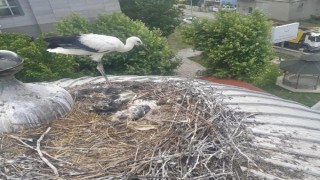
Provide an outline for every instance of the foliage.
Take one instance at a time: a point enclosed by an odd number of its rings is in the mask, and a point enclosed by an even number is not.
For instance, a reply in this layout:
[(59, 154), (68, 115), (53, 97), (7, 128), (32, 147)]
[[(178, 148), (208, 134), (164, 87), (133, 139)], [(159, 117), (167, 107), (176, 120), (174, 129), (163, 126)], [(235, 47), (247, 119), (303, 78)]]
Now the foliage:
[(40, 81), (57, 79), (68, 76), (75, 77), (74, 70), (75, 65), (71, 58), (67, 58), (60, 56), (54, 56), (48, 53), (45, 48), (46, 46), (45, 42), (43, 41), (41, 37), (33, 41), (31, 37), (27, 35), (21, 34), (8, 33), (2, 32), (4, 33), (0, 33), (0, 49), (10, 50), (16, 53), (24, 59), (24, 68), (15, 76), (20, 80), (28, 82), (33, 81)]
[(56, 26), (57, 31), (63, 35), (71, 34), (84, 33), (88, 33), (92, 30), (90, 29), (91, 25), (90, 22), (85, 18), (75, 13), (73, 13), (61, 19), (57, 25)]
[[(201, 65), (206, 68), (208, 67), (208, 63), (207, 65), (208, 62), (206, 58), (206, 56), (200, 55), (199, 56), (195, 56), (188, 58), (191, 60)], [(202, 74), (205, 75), (207, 74), (203, 74), (203, 72), (202, 71)]]
[(180, 31), (176, 30), (176, 31), (168, 36), (168, 43), (170, 48), (177, 53), (179, 50), (187, 48), (191, 48), (191, 46), (190, 45), (185, 43), (181, 35)]
[(216, 14), (216, 18), (213, 20), (206, 19), (201, 21), (197, 21), (191, 25), (186, 25), (181, 29), (183, 37), (185, 37), (187, 43), (192, 44), (197, 49), (203, 51), (205, 56), (207, 56), (209, 68), (208, 69), (208, 73), (218, 77), (229, 78), (234, 78), (242, 80), (251, 80), (265, 69), (266, 64), (270, 61), (273, 56), (272, 47), (270, 40), (271, 24), (263, 13), (259, 11), (255, 11), (249, 15), (241, 15), (235, 12), (220, 11)]
[(307, 106), (311, 107), (317, 103), (320, 99), (320, 94), (318, 93), (314, 93), (296, 92), (292, 92), (277, 85), (276, 85), (274, 81), (272, 84), (269, 84), (262, 87), (259, 88), (261, 88), (267, 92), (276, 96), (286, 99), (298, 102)]
[[(136, 48), (126, 53), (119, 53), (115, 52), (104, 56), (103, 61), (107, 74), (125, 74), (148, 75), (152, 74), (163, 75), (167, 75), (172, 74), (174, 69), (179, 65), (179, 61), (175, 59), (173, 51), (169, 48), (166, 40), (161, 37), (161, 32), (158, 30), (154, 30), (150, 31), (142, 22), (130, 20), (127, 16), (119, 13), (113, 14), (102, 14), (98, 16), (98, 18), (90, 23), (77, 15), (72, 15), (64, 19), (58, 23), (57, 29), (59, 33), (64, 35), (81, 33), (90, 30), (91, 33), (103, 34), (117, 37), (124, 42), (129, 36), (138, 36), (149, 50), (149, 52), (141, 51), (141, 49)], [(87, 57), (78, 57), (77, 55), (76, 59), (79, 65), (81, 71), (93, 71), (98, 73), (95, 69), (96, 64)], [(79, 22), (83, 23), (84, 25), (73, 26)]]
[(150, 29), (159, 28), (164, 36), (167, 36), (173, 32), (174, 30), (181, 22), (179, 19), (183, 12), (179, 7), (174, 6), (176, 0), (119, 0), (122, 12), (134, 20), (140, 20), (146, 24)]
[(256, 76), (252, 78), (250, 83), (258, 87), (263, 88), (270, 85), (271, 84), (275, 84), (276, 81), (278, 76), (280, 76), (282, 73), (278, 66), (279, 65), (273, 64), (275, 63), (268, 62), (265, 67), (264, 69), (265, 70), (261, 72)]

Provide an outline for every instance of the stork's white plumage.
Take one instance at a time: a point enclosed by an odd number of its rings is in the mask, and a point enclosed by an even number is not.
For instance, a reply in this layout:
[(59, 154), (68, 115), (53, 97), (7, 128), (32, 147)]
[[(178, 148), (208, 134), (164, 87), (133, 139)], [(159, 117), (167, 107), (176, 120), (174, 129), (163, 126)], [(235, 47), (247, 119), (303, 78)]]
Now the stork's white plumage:
[(96, 34), (81, 34), (83, 35), (71, 36), (62, 36), (48, 37), (43, 39), (49, 43), (47, 51), (54, 53), (73, 55), (86, 55), (91, 56), (92, 60), (97, 61), (97, 68), (99, 71), (105, 78), (108, 84), (110, 84), (108, 79), (105, 73), (101, 60), (104, 54), (116, 51), (119, 52), (126, 52), (131, 50), (135, 46), (140, 46), (144, 48), (142, 41), (136, 36), (130, 37), (126, 40), (126, 44), (122, 43), (118, 38), (111, 36), (102, 35)]

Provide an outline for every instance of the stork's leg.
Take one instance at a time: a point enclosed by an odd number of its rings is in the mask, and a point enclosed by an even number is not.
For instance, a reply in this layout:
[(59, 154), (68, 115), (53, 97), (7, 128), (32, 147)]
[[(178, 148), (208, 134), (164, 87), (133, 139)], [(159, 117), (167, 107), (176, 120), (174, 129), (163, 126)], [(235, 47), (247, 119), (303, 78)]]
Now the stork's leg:
[(104, 76), (105, 80), (106, 80), (107, 84), (111, 86), (111, 84), (106, 75), (104, 69), (103, 65), (101, 61), (100, 60), (97, 64), (97, 70), (102, 74), (100, 75)]

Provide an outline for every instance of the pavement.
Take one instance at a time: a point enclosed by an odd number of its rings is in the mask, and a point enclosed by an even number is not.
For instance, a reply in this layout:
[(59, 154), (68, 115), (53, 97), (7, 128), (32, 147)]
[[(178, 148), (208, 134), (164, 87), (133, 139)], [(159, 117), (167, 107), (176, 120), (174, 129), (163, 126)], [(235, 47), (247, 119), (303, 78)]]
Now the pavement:
[(188, 16), (188, 17), (192, 16), (194, 17), (203, 18), (214, 19), (214, 14), (216, 13), (212, 12), (205, 12), (207, 11), (200, 12), (198, 7), (197, 6), (193, 6), (192, 12), (191, 10), (191, 6), (186, 5), (186, 9), (184, 9), (184, 16)]
[[(176, 55), (182, 59), (182, 65), (175, 71), (177, 75), (178, 76), (185, 77), (194, 78), (199, 76), (199, 72), (204, 71), (206, 68), (199, 64), (189, 59), (191, 57), (197, 56), (201, 54), (201, 51), (197, 51), (190, 48), (180, 50)], [(214, 13), (212, 12), (199, 12), (199, 8), (197, 6), (193, 6), (193, 10), (191, 12), (191, 6), (186, 5), (186, 9), (184, 9), (184, 16), (192, 16), (200, 18), (206, 18), (213, 19), (214, 17)]]
[(176, 55), (182, 59), (182, 63), (180, 67), (178, 67), (175, 71), (177, 74), (177, 76), (186, 77), (191, 78), (198, 77), (199, 72), (204, 71), (206, 68), (199, 64), (189, 59), (191, 57), (198, 56), (203, 52), (199, 51), (196, 51), (190, 48), (180, 50)]

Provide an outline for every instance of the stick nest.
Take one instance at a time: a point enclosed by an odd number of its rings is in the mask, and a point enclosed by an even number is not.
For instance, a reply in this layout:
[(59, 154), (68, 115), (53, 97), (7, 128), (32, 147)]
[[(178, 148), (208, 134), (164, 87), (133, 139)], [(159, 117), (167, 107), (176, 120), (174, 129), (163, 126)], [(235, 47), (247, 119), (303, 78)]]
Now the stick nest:
[[(106, 88), (104, 84), (96, 85), (89, 85), (68, 89), (73, 95), (76, 101), (75, 106), (70, 114), (64, 118), (36, 128), (13, 133), (6, 133), (0, 134), (0, 179), (12, 179), (16, 178), (37, 179), (167, 179), (240, 179), (242, 175), (239, 165), (248, 164), (251, 160), (244, 154), (243, 149), (248, 143), (247, 133), (244, 126), (240, 123), (245, 116), (229, 109), (224, 105), (222, 95), (209, 88), (205, 91), (195, 87), (192, 82), (168, 82), (162, 83), (140, 82), (124, 82), (116, 84), (111, 88)], [(131, 105), (138, 100), (155, 102), (156, 106), (136, 120), (127, 115), (120, 118), (116, 114), (127, 109)], [(128, 98), (119, 103), (119, 97), (126, 97)]]

